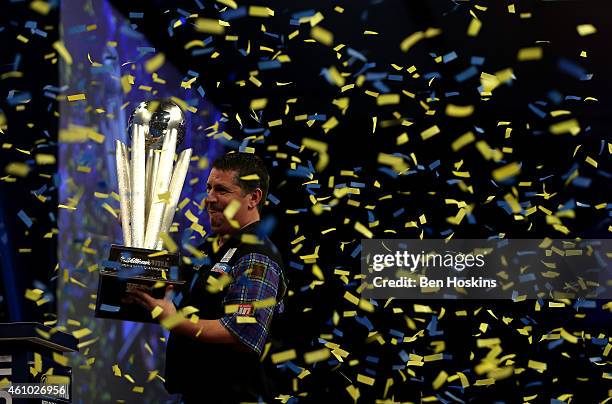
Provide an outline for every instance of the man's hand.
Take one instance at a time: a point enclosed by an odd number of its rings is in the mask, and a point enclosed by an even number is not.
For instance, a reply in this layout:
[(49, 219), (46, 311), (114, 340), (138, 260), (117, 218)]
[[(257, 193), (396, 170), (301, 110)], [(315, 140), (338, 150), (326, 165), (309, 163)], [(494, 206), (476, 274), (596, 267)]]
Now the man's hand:
[(166, 293), (164, 299), (156, 299), (144, 291), (138, 290), (133, 290), (127, 293), (129, 296), (126, 302), (129, 303), (134, 303), (138, 304), (150, 312), (157, 306), (161, 307), (163, 311), (157, 318), (160, 322), (161, 321), (177, 313), (177, 311), (171, 299), (173, 290), (173, 286), (169, 285), (166, 290)]

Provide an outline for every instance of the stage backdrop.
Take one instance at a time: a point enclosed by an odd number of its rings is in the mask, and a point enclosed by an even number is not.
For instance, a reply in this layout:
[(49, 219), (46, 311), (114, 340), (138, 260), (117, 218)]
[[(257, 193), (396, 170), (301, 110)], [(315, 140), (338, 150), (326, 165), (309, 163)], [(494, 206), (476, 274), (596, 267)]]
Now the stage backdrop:
[[(187, 133), (185, 141), (179, 150), (192, 146), (194, 153), (181, 199), (190, 198), (174, 219), (179, 223), (179, 233), (173, 233), (175, 241), (191, 238), (190, 243), (196, 247), (204, 232), (185, 217), (187, 211), (200, 216), (210, 162), (223, 150), (223, 142), (206, 136), (206, 128), (219, 121), (220, 116), (206, 99), (203, 88), (189, 85), (198, 74), (192, 73), (184, 77), (152, 47), (145, 37), (105, 0), (61, 2), (61, 84), (66, 97), (61, 104), (59, 168), (61, 178), (59, 224), (59, 264), (61, 281), (58, 292), (59, 325), (65, 325), (70, 332), (76, 331), (81, 340), (80, 353), (73, 357), (75, 402), (85, 403), (123, 399), (127, 401), (162, 402), (167, 395), (159, 378), (163, 373), (166, 334), (160, 326), (99, 319), (93, 317), (99, 264), (107, 258), (110, 243), (122, 243), (121, 229), (117, 218), (118, 210), (115, 152), (115, 139), (130, 142), (126, 127), (129, 116), (138, 103), (147, 99), (173, 96), (187, 107)], [(118, 376), (134, 383), (116, 383)]]

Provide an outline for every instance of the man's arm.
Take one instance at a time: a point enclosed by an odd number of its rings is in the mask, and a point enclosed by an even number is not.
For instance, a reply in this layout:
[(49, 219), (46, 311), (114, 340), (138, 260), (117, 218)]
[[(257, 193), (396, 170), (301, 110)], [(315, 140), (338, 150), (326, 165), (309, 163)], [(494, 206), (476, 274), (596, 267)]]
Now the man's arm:
[[(184, 319), (171, 329), (173, 333), (193, 338), (201, 342), (212, 343), (229, 344), (234, 345), (238, 348), (246, 348), (234, 334), (230, 333), (226, 327), (221, 324), (220, 320), (214, 320), (200, 319), (195, 323), (187, 319)], [(132, 297), (132, 301), (151, 311), (156, 307), (163, 308), (159, 318), (160, 322), (169, 317), (176, 315), (177, 311), (171, 299), (171, 294), (172, 288), (169, 288), (164, 299), (155, 299), (147, 293), (139, 290), (134, 290), (129, 292)]]
[[(239, 260), (232, 269), (232, 274), (236, 279), (228, 287), (224, 301), (224, 305), (236, 304), (247, 310), (246, 315), (254, 318), (255, 322), (239, 322), (237, 318), (241, 315), (236, 312), (228, 314), (221, 318), (212, 320), (201, 319), (194, 323), (186, 318), (173, 327), (171, 332), (208, 343), (230, 344), (241, 350), (261, 353), (273, 312), (272, 306), (263, 307), (255, 310), (252, 302), (267, 300), (271, 298), (275, 299), (281, 275), (280, 270), (276, 264), (267, 257), (259, 254), (249, 254)], [(145, 292), (136, 290), (131, 293), (137, 303), (151, 311), (157, 306), (162, 307), (162, 312), (159, 317), (161, 321), (176, 314), (177, 310), (170, 298), (170, 289), (164, 299), (155, 299)]]

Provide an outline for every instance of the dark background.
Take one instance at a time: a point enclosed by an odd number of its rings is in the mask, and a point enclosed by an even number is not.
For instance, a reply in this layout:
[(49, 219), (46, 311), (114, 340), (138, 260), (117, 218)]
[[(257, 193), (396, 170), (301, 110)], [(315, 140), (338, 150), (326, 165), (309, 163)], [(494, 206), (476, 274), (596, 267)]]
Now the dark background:
[[(609, 338), (610, 309), (572, 307), (535, 309), (535, 301), (516, 303), (501, 301), (449, 302), (378, 301), (375, 313), (364, 311), (343, 298), (346, 291), (358, 296), (359, 255), (352, 256), (362, 235), (354, 230), (354, 223), (380, 223), (370, 228), (377, 238), (427, 238), (484, 238), (498, 236), (509, 238), (608, 238), (611, 207), (593, 208), (609, 201), (609, 116), (610, 104), (609, 5), (602, 1), (521, 1), (512, 15), (503, 2), (403, 1), (348, 2), (261, 2), (275, 11), (274, 18), (233, 18), (226, 33), (240, 36), (236, 42), (215, 35), (209, 45), (221, 56), (193, 55), (182, 46), (193, 39), (205, 39), (210, 35), (195, 32), (188, 23), (169, 32), (168, 28), (184, 11), (219, 18), (220, 3), (181, 1), (112, 1), (123, 14), (145, 13), (131, 22), (182, 72), (195, 71), (211, 102), (225, 114), (224, 130), (234, 137), (229, 147), (237, 148), (249, 134), (245, 127), (270, 129), (262, 140), (249, 143), (268, 162), (272, 177), (271, 192), (281, 203), (268, 203), (268, 214), (277, 223), (271, 236), (284, 254), (293, 293), (288, 302), (288, 314), (274, 327), (283, 344), (278, 350), (295, 348), (299, 355), (294, 364), (311, 370), (294, 392), (292, 384), (299, 371), (267, 362), (281, 393), (319, 401), (350, 400), (346, 386), (357, 385), (364, 403), (382, 397), (388, 378), (395, 380), (386, 398), (415, 401), (435, 394), (439, 400), (494, 401), (516, 402), (535, 393), (546, 402), (572, 392), (577, 403), (606, 398), (609, 386), (603, 375), (611, 370), (599, 339)], [(0, 74), (16, 70), (27, 72), (29, 80), (1, 79), (0, 105), (10, 125), (0, 141), (14, 146), (0, 149), (2, 166), (18, 160), (33, 167), (27, 178), (0, 182), (1, 320), (44, 320), (54, 317), (52, 304), (39, 308), (22, 296), (40, 282), (53, 294), (56, 242), (42, 237), (54, 228), (57, 202), (53, 177), (56, 165), (36, 166), (31, 157), (38, 150), (56, 154), (57, 127), (56, 102), (44, 94), (44, 85), (58, 85), (57, 64), (42, 63), (57, 38), (57, 8), (44, 17), (28, 9), (26, 2), (4, 2), (0, 35), (5, 45), (0, 62)], [(501, 338), (502, 355), (513, 354), (514, 367), (527, 369), (490, 386), (461, 389), (456, 380), (433, 392), (432, 382), (442, 370), (450, 375), (463, 371), (472, 383), (487, 376), (473, 374), (488, 350), (476, 347), (476, 338)], [(541, 212), (517, 221), (498, 202), (514, 188), (523, 208), (540, 205), (555, 212), (574, 206), (575, 218), (562, 219), (570, 233), (555, 231)], [(334, 46), (340, 42), (363, 54), (364, 61), (347, 54), (346, 48), (337, 52), (319, 43), (304, 42), (309, 36), (309, 23), (291, 25), (292, 14), (310, 9), (319, 11), (326, 17), (319, 25), (334, 33)], [(454, 153), (449, 144), (469, 129), (493, 148), (513, 147), (500, 162), (486, 161), (472, 144)], [(332, 175), (336, 184), (364, 183), (360, 194), (342, 198), (334, 208), (317, 216), (311, 210), (310, 194), (328, 203), (335, 198), (327, 184)], [(321, 348), (321, 335), (351, 353), (342, 363), (331, 358), (314, 366), (302, 362), (302, 353)], [(492, 74), (511, 66), (516, 79), (495, 89), (492, 97), (482, 97), (478, 91), (480, 71)], [(415, 173), (396, 177), (381, 171), (377, 158), (380, 152), (400, 154)], [(341, 94), (320, 72), (332, 65), (347, 73), (346, 84), (353, 83), (361, 73), (367, 77), (362, 86)], [(309, 169), (319, 159), (315, 152), (298, 149), (304, 137), (327, 142), (331, 162), (322, 172)], [(416, 375), (407, 375), (402, 353), (433, 354), (443, 340), (445, 359), (412, 368)], [(549, 345), (540, 338), (562, 327), (570, 332), (583, 331), (589, 335), (576, 344)], [(380, 92), (385, 85), (391, 94), (407, 90), (416, 95), (415, 99), (402, 96), (400, 105), (381, 107), (364, 90)], [(326, 134), (317, 120), (311, 127), (289, 118), (299, 114), (336, 116), (341, 123)], [(521, 176), (501, 184), (493, 182), (490, 171), (513, 161), (522, 162)], [(430, 27), (442, 28), (441, 35), (420, 41), (406, 54), (398, 45), (409, 34)], [(473, 219), (454, 226), (445, 219), (456, 214), (457, 208), (444, 202), (447, 197), (473, 205)], [(578, 136), (549, 134), (550, 124), (576, 117), (582, 130)], [(34, 19), (49, 37), (25, 44), (13, 39)], [(258, 69), (259, 62), (269, 60), (274, 53), (259, 49), (260, 44), (290, 56), (292, 62), (271, 70)], [(317, 246), (325, 282), (316, 286), (311, 267), (299, 257), (313, 252)], [(474, 114), (462, 120), (444, 115), (446, 104), (474, 105)], [(537, 61), (517, 62), (518, 49), (541, 45), (544, 57)], [(257, 121), (248, 117), (251, 99), (268, 98), (268, 103)], [(474, 192), (462, 190), (453, 171), (458, 160), (471, 175), (465, 182)], [(455, 77), (473, 65), (473, 56), (485, 58), (476, 75), (462, 82)], [(9, 91), (29, 92), (26, 111), (16, 111)], [(472, 12), (483, 21), (477, 37), (465, 36)], [(394, 119), (393, 111), (415, 123), (407, 128), (396, 123), (384, 128), (380, 122)], [(394, 329), (409, 337), (423, 330), (416, 342), (393, 344)], [(268, 147), (300, 158), (298, 171)], [(418, 133), (436, 124), (442, 132), (430, 140), (422, 140)], [(590, 23), (598, 32), (581, 38), (575, 26)], [(332, 101), (343, 96), (351, 100), (344, 116)], [(548, 363), (543, 374), (527, 367), (529, 359)], [(403, 226), (425, 214), (428, 222), (414, 229)], [(358, 373), (377, 379), (373, 387), (356, 381)], [(575, 169), (591, 184), (566, 180)], [(511, 121), (512, 137), (506, 140), (500, 121)], [(30, 228), (16, 215), (22, 209), (34, 220)], [(414, 312), (414, 303), (430, 305), (432, 313)], [(257, 69), (261, 87), (248, 84), (248, 77)], [(434, 60), (455, 51), (457, 58), (444, 64)], [(410, 141), (396, 146), (396, 137), (406, 131)], [(415, 65), (420, 77), (412, 78), (405, 68)], [(599, 161), (597, 169), (584, 162), (587, 155)], [(318, 179), (321, 189), (304, 186), (304, 182)], [(571, 115), (551, 117), (553, 110), (569, 110)], [(42, 203), (31, 191), (41, 190), (48, 199)], [(282, 118), (282, 126), (269, 128), (266, 122)], [(337, 269), (351, 272), (345, 281), (333, 271)], [(286, 36), (298, 28), (300, 35), (290, 42)], [(402, 81), (389, 80), (388, 74), (403, 74)], [(288, 99), (294, 98), (289, 115), (284, 115)], [(531, 339), (516, 330), (529, 326)], [(518, 187), (518, 181), (533, 181), (527, 189)], [(420, 100), (437, 113), (428, 116)], [(376, 332), (385, 340), (384, 345), (372, 339)], [(377, 117), (379, 125), (372, 134), (372, 117)], [(334, 227), (338, 230), (323, 236), (320, 231)], [(467, 317), (456, 317), (457, 310), (467, 310)], [(333, 10), (336, 4), (345, 8), (341, 15)], [(346, 203), (349, 198), (359, 202), (359, 208)], [(342, 175), (341, 170), (353, 170), (354, 176)], [(481, 323), (489, 324), (486, 333), (479, 330)], [(298, 244), (304, 244), (298, 253), (290, 251)], [(379, 35), (363, 35), (364, 30), (376, 31)], [(302, 234), (304, 242), (290, 243)], [(251, 53), (243, 54), (249, 40)], [(355, 309), (357, 316), (342, 316)], [(404, 67), (399, 73), (392, 63)], [(19, 53), (19, 67), (13, 67)]]

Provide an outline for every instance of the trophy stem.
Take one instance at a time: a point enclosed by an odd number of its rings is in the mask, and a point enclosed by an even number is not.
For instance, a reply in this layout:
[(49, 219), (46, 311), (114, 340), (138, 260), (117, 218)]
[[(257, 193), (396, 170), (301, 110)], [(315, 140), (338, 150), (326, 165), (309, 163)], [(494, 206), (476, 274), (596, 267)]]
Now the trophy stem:
[(147, 222), (150, 209), (150, 204), (152, 192), (151, 180), (151, 176), (153, 161), (154, 149), (148, 149), (147, 154), (145, 166), (145, 223)]
[[(159, 233), (164, 233), (168, 234), (170, 229), (184, 183), (187, 173), (192, 153), (192, 149), (190, 148), (181, 152), (177, 160), (169, 187), (169, 201), (164, 210)], [(161, 239), (157, 245), (157, 249), (161, 249), (162, 247)]]
[(117, 173), (120, 202), (120, 210), (123, 238), (126, 246), (131, 246), (130, 210), (130, 192), (131, 192), (129, 163), (126, 145), (116, 139), (116, 157)]
[(168, 200), (168, 188), (171, 178), (177, 139), (177, 129), (173, 129), (165, 136), (156, 176), (155, 183), (154, 193), (152, 197), (152, 203), (147, 222), (144, 244), (144, 248), (153, 249), (157, 246), (162, 218), (163, 212)]
[(140, 125), (134, 125), (132, 140), (132, 154), (131, 189), (132, 193), (131, 204), (132, 246), (140, 248), (144, 247), (145, 186), (145, 139), (144, 128)]

